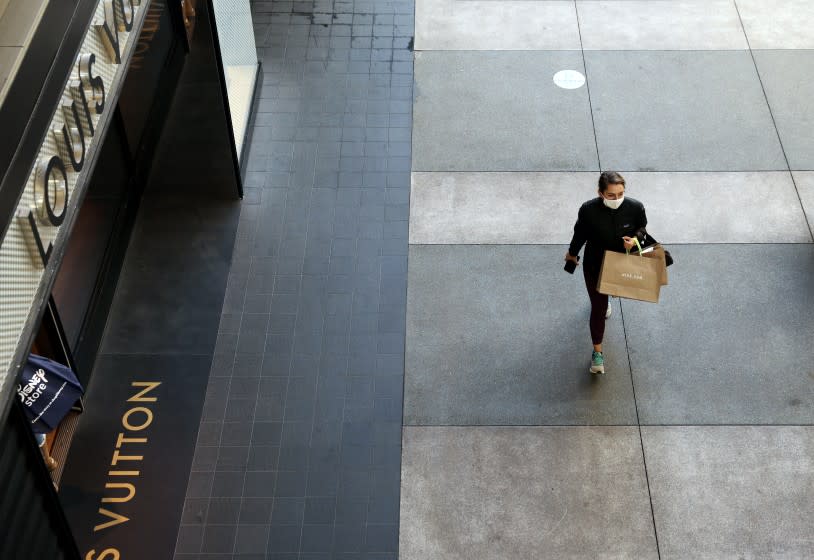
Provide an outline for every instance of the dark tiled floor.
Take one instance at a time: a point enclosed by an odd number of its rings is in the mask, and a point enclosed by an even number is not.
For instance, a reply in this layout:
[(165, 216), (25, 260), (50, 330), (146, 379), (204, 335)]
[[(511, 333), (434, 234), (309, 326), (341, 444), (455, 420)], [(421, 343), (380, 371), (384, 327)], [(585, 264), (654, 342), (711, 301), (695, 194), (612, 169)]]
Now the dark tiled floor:
[[(215, 113), (204, 119), (199, 118), (219, 102), (220, 89), (207, 36), (209, 29), (202, 23), (186, 61), (168, 114), (131, 235), (87, 393), (86, 405), (66, 459), (60, 487), (60, 498), (82, 557), (112, 549), (119, 551), (122, 558), (171, 559), (176, 542), (178, 522), (191, 524), (182, 534), (185, 543), (192, 539), (208, 503), (183, 502), (207, 386), (207, 373), (213, 354), (241, 209), (223, 121)], [(206, 449), (193, 455), (196, 466), (212, 461), (236, 461), (233, 453), (219, 457)], [(99, 521), (101, 503), (128, 521), (104, 527)], [(110, 490), (131, 484), (135, 493), (118, 496), (111, 500)], [(195, 476), (190, 488), (195, 495), (201, 496), (203, 480)], [(148, 394), (138, 396), (144, 382), (151, 384)], [(119, 482), (110, 481), (111, 468), (118, 470)], [(194, 151), (174, 147), (195, 145)], [(202, 438), (211, 438), (213, 433), (204, 430)], [(88, 313), (104, 312), (104, 305)], [(226, 515), (214, 507), (216, 517)], [(122, 471), (115, 466), (128, 464)]]
[(177, 560), (228, 558), (263, 559), (393, 559), (397, 558), (411, 137), (413, 1), (252, 2), (258, 50), (264, 66), (264, 81), (250, 155), (246, 193), (176, 553)]

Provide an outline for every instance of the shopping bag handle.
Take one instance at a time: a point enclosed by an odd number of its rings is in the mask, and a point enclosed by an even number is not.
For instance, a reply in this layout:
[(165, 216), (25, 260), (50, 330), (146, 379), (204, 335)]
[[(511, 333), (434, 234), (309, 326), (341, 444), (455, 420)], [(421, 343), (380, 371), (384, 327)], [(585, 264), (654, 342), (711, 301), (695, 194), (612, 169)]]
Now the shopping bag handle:
[[(634, 236), (633, 240), (638, 249), (639, 255), (639, 256), (643, 258), (642, 252), (642, 248), (639, 241), (637, 237)], [(629, 255), (630, 253), (630, 249), (626, 248), (626, 254)]]

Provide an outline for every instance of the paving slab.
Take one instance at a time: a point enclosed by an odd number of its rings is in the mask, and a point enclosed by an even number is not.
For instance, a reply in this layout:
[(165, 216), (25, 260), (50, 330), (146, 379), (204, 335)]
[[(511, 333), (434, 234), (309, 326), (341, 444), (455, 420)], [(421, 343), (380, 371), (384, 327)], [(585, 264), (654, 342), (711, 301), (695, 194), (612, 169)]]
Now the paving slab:
[(814, 558), (811, 520), (814, 515), (814, 427), (720, 426), (694, 427), (642, 427), (642, 435), (661, 560), (692, 558), (739, 559), (775, 558), (780, 559)]
[(755, 60), (790, 168), (794, 170), (814, 170), (814, 138), (811, 133), (814, 123), (814, 51), (783, 50), (754, 51)]
[[(468, 172), (421, 172), (412, 174), (410, 225), (410, 242), (416, 244), (568, 244), (578, 209), (584, 201), (596, 196), (597, 173), (585, 172), (538, 173)], [(787, 172), (671, 172), (659, 173), (625, 172), (628, 194), (644, 203), (648, 211), (649, 229), (657, 239), (666, 243), (811, 243), (812, 239), (791, 174)], [(732, 200), (738, 200), (738, 212), (732, 212)], [(766, 195), (757, 197), (751, 194), (755, 189)]]
[(410, 248), (408, 278), (404, 425), (515, 425), (636, 424), (636, 417), (618, 300), (613, 303), (617, 311), (608, 322), (605, 343), (606, 374), (598, 377), (588, 373), (591, 348), (588, 324), (589, 304), (581, 273), (570, 275), (563, 271), (564, 246), (482, 246), (414, 245)]
[(730, 0), (693, 0), (677, 2), (654, 2), (650, 0), (631, 0), (597, 1), (576, 1), (583, 47), (592, 50), (711, 50), (749, 49), (734, 3)]
[(601, 163), (603, 168), (636, 171), (778, 171), (788, 169), (750, 53), (743, 51), (586, 51), (585, 55)]
[(507, 0), (499, 2), (474, 0), (469, 1), (447, 0), (416, 0), (415, 45), (416, 50), (579, 50), (581, 46), (575, 6), (573, 1), (562, 1), (530, 2), (526, 0)]
[(564, 68), (584, 72), (581, 52), (575, 51), (522, 51), (500, 52), (445, 51), (415, 53), (415, 94), (414, 98), (413, 171), (578, 171), (599, 170), (587, 91), (585, 86), (571, 90), (560, 88), (553, 83), (553, 75)]
[(811, 30), (814, 25), (814, 11), (809, 0), (785, 0), (781, 2), (769, 2), (765, 0), (737, 0), (737, 5), (743, 24), (744, 28), (752, 49), (814, 49), (814, 35)]
[(814, 227), (814, 172), (809, 172), (795, 171), (793, 173), (794, 181), (801, 199), (802, 204), (806, 214), (809, 227)]
[(598, 174), (594, 172), (553, 173), (493, 172), (421, 172), (412, 174), (410, 213), (410, 242), (421, 244), (531, 244), (553, 243), (568, 244), (578, 209), (583, 202), (595, 195)]
[(403, 560), (488, 558), (493, 559), (545, 559), (619, 558), (654, 559), (658, 557), (638, 431), (635, 427), (567, 427), (552, 428), (484, 427), (406, 427), (403, 436), (401, 513), (399, 557)]
[(626, 192), (645, 203), (648, 217), (648, 229), (656, 238), (665, 243), (695, 244), (726, 243), (811, 243), (812, 239), (798, 195), (790, 173), (784, 172), (710, 172), (624, 173), (627, 183)]
[(622, 305), (639, 414), (641, 424), (814, 424), (814, 372), (810, 357), (811, 342), (814, 338), (814, 246), (795, 244), (758, 245), (670, 246), (676, 262), (670, 269), (669, 286), (662, 288), (660, 301), (657, 305), (625, 300)]

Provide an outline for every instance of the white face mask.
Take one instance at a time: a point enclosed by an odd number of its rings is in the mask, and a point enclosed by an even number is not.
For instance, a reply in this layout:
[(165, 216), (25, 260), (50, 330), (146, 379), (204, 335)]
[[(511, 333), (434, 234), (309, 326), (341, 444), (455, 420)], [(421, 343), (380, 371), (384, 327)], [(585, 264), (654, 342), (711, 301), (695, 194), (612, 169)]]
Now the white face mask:
[(603, 197), (603, 202), (606, 207), (616, 210), (623, 203), (624, 199), (624, 195), (623, 195), (614, 200), (610, 200)]

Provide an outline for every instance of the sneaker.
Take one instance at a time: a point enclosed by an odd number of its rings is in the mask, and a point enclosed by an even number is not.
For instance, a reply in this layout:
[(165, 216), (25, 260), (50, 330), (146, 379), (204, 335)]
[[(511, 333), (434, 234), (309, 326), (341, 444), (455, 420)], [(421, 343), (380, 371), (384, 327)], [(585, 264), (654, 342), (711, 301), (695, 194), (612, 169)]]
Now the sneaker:
[(593, 351), (592, 356), (591, 363), (590, 372), (596, 374), (604, 374), (604, 365), (603, 354), (600, 352)]
[(605, 315), (605, 318), (606, 320), (610, 318), (612, 314), (612, 308), (610, 300), (609, 300)]

